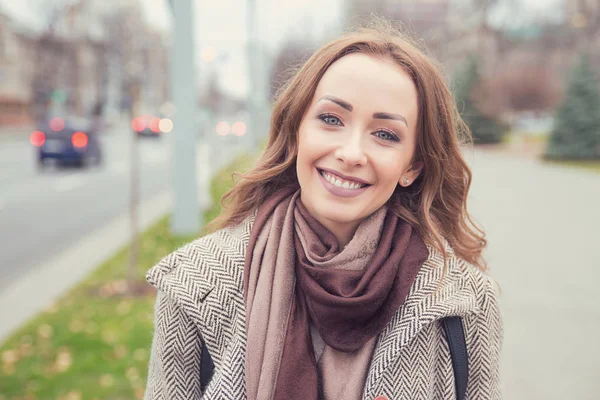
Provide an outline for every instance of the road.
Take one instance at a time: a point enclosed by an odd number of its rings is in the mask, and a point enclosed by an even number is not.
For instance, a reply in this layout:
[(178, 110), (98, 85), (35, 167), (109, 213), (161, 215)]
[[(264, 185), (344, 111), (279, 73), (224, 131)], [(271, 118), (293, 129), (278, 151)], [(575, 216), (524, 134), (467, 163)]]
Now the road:
[[(2, 250), (0, 254), (0, 290), (70, 246), (74, 242), (127, 212), (130, 199), (130, 166), (131, 136), (128, 129), (120, 128), (109, 132), (103, 139), (105, 158), (103, 166), (86, 169), (51, 167), (43, 171), (36, 170), (34, 149), (25, 141), (0, 141), (0, 241)], [(164, 137), (159, 140), (143, 139), (139, 140), (141, 198), (145, 199), (168, 189), (171, 181), (170, 154), (172, 150), (172, 137)], [(220, 161), (228, 158), (225, 149), (216, 148), (210, 154)]]
[(472, 188), (470, 209), (486, 230), (490, 246), (485, 253), (491, 275), (495, 277), (501, 286), (501, 307), (504, 315), (505, 337), (502, 358), (502, 378), (504, 389), (504, 398), (512, 400), (553, 399), (598, 399), (600, 391), (600, 292), (599, 288), (600, 274), (600, 175), (589, 172), (545, 165), (534, 161), (479, 152), (469, 158), (474, 170), (474, 183)]

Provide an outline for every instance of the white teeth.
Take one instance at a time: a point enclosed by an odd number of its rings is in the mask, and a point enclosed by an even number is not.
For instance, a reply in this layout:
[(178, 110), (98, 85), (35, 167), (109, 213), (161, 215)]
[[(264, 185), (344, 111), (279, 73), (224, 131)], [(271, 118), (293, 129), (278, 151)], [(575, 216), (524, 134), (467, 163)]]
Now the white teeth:
[(322, 176), (330, 183), (335, 186), (340, 187), (346, 189), (350, 189), (354, 190), (362, 188), (362, 184), (353, 182), (345, 181), (343, 181), (337, 178), (333, 175), (327, 172), (323, 171), (322, 172)]

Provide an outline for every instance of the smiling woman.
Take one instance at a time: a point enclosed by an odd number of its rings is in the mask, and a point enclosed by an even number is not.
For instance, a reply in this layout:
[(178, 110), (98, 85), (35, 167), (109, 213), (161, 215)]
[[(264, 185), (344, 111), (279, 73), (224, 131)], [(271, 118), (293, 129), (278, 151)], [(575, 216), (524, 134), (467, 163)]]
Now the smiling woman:
[[(486, 243), (483, 232), (472, 223), (465, 206), (472, 175), (460, 152), (460, 138), (470, 137), (446, 84), (433, 59), (386, 23), (382, 24), (343, 35), (317, 50), (282, 90), (274, 106), (267, 147), (255, 167), (243, 176), (224, 198), (225, 212), (212, 224), (213, 233), (191, 243), (167, 257), (148, 272), (148, 281), (159, 289), (156, 312), (156, 326), (146, 398), (343, 399), (495, 399), (500, 398), (498, 369), (503, 327), (494, 283), (486, 274), (481, 252)], [(200, 378), (206, 372), (207, 350), (214, 362), (209, 383)]]

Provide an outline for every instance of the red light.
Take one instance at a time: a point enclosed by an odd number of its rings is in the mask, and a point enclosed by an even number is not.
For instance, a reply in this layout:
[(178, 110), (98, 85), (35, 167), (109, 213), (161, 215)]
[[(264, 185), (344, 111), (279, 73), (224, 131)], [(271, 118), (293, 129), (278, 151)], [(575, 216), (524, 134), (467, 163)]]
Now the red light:
[(142, 118), (138, 117), (132, 120), (132, 128), (137, 132), (142, 132), (146, 127), (146, 121)]
[(71, 140), (74, 147), (78, 148), (82, 148), (88, 145), (88, 136), (83, 132), (75, 132), (72, 136)]
[(160, 133), (160, 127), (159, 129), (160, 119), (158, 118), (153, 118), (150, 122), (149, 126), (153, 133)]
[(30, 141), (33, 145), (37, 147), (41, 147), (45, 142), (46, 138), (44, 133), (40, 131), (34, 131), (30, 136)]
[(56, 117), (51, 120), (49, 124), (52, 130), (57, 132), (63, 130), (65, 125), (63, 119)]

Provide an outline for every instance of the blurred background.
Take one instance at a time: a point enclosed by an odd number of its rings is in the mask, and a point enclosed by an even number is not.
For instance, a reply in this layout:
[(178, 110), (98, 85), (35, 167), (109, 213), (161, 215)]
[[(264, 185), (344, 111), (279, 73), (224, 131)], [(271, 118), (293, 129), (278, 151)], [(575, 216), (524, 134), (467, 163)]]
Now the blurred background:
[(474, 136), (476, 148), (464, 151), (474, 173), (469, 209), (487, 232), (489, 245), (485, 253), (490, 272), (502, 289), (501, 305), (506, 325), (501, 378), (506, 399), (599, 399), (600, 349), (596, 332), (600, 326), (599, 257), (596, 249), (600, 240), (600, 0), (170, 0), (0, 0), (0, 399), (130, 399), (143, 397), (152, 331), (154, 292), (144, 281), (144, 272), (162, 257), (200, 234), (202, 227), (220, 211), (219, 197), (231, 186), (231, 172), (247, 170), (265, 143), (274, 95), (289, 76), (320, 45), (375, 13), (397, 22), (418, 39), (440, 63)]

